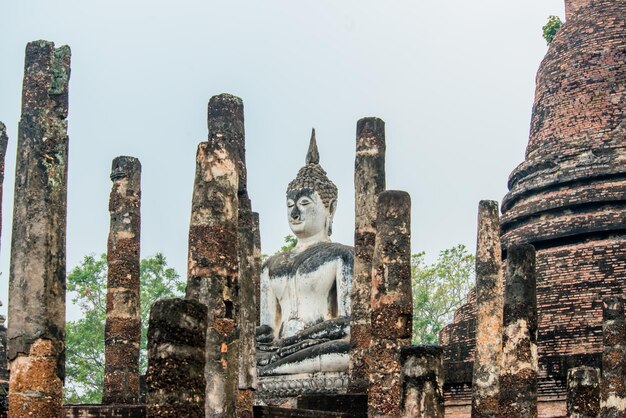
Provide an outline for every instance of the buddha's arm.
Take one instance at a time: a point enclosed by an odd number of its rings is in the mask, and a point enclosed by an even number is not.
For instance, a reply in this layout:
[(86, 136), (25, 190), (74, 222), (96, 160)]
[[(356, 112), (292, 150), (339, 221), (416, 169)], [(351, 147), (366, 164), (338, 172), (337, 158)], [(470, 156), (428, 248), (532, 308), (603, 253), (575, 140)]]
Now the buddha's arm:
[(279, 317), (278, 310), (277, 300), (270, 284), (268, 269), (266, 266), (262, 271), (260, 279), (260, 292), (261, 296), (260, 307), (260, 323), (262, 331), (263, 334), (267, 334), (271, 332), (273, 339), (277, 338), (278, 326), (277, 326), (280, 322), (281, 318)]
[(351, 292), (353, 272), (353, 264), (348, 265), (341, 259), (337, 260), (336, 282), (338, 311), (338, 316), (348, 318), (350, 317), (351, 305)]

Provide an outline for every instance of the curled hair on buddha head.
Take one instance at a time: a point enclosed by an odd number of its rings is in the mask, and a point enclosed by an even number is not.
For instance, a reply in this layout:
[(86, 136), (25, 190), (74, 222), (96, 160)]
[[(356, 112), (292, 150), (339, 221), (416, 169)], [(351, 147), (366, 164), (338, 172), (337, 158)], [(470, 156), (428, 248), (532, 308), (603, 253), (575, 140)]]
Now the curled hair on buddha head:
[(326, 208), (331, 209), (331, 204), (336, 201), (338, 193), (336, 185), (327, 177), (326, 172), (319, 164), (319, 153), (317, 147), (315, 135), (315, 130), (313, 127), (309, 147), (305, 161), (306, 163), (299, 171), (295, 179), (288, 184), (287, 193), (291, 191), (303, 189), (309, 189), (317, 192)]

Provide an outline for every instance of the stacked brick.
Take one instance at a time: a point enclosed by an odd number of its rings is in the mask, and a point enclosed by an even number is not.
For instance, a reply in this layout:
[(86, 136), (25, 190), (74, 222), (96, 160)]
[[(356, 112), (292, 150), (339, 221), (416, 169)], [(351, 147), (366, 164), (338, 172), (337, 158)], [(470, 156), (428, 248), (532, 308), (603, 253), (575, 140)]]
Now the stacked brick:
[(26, 51), (21, 118), (19, 123), (9, 286), (9, 316), (11, 325), (8, 331), (10, 376), (9, 415), (14, 418), (35, 416), (45, 418), (61, 416), (64, 373), (65, 350), (66, 226), (68, 135), (67, 137), (68, 87), (70, 71), (70, 49), (66, 46), (55, 48), (53, 43), (44, 40), (27, 43)]
[[(556, 414), (565, 414), (567, 369), (582, 364), (599, 368), (602, 348), (602, 297), (623, 294), (626, 290), (626, 238), (626, 132), (623, 128), (626, 112), (626, 35), (626, 3), (607, 0), (568, 0), (566, 4), (567, 20), (551, 43), (537, 74), (537, 85), (528, 144), (525, 161), (513, 171), (509, 179), (509, 192), (502, 201), (501, 236), (505, 258), (508, 247), (519, 244), (533, 244), (537, 250), (537, 301), (538, 305), (539, 400), (556, 407)], [(470, 339), (473, 332), (468, 321), (450, 325), (443, 333), (449, 343), (445, 349), (446, 370), (455, 369), (446, 379), (448, 402), (461, 401), (454, 393), (462, 393), (471, 372), (471, 358), (457, 349), (462, 341)], [(476, 307), (462, 307), (468, 312)]]
[(565, 3), (565, 10), (566, 20), (568, 20), (573, 17), (574, 14), (582, 7), (587, 5), (590, 1), (591, 0), (566, 0)]

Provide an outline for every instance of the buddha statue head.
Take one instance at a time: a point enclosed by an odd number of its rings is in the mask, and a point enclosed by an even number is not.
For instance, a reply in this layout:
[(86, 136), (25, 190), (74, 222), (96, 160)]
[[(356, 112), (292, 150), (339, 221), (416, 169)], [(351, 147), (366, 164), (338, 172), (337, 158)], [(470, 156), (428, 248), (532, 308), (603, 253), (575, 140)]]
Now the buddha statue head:
[(306, 158), (306, 163), (299, 171), (295, 179), (289, 183), (286, 195), (289, 226), (298, 239), (296, 251), (303, 249), (315, 243), (330, 241), (329, 237), (332, 233), (332, 221), (335, 213), (337, 200), (337, 188), (333, 182), (329, 180), (324, 169), (319, 165), (319, 154), (316, 143), (315, 131), (313, 128), (309, 147)]

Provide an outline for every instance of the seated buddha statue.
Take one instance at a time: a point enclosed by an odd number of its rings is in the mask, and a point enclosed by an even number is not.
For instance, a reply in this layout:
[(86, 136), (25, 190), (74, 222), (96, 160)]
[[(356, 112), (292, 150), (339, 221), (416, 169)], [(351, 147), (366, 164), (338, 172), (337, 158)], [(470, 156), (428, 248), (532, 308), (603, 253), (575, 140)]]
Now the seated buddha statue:
[(260, 325), (257, 329), (257, 364), (260, 376), (306, 373), (344, 371), (348, 369), (350, 299), (354, 255), (352, 247), (331, 242), (332, 224), (337, 202), (337, 187), (327, 178), (326, 173), (319, 164), (319, 156), (313, 130), (305, 165), (299, 171), (296, 178), (288, 185), (286, 196), (288, 223), (297, 240), (294, 249), (271, 256), (264, 264), (261, 275)]

